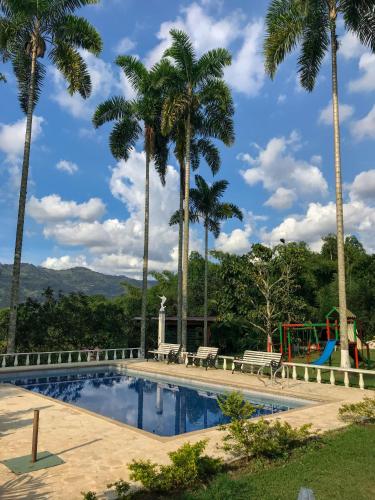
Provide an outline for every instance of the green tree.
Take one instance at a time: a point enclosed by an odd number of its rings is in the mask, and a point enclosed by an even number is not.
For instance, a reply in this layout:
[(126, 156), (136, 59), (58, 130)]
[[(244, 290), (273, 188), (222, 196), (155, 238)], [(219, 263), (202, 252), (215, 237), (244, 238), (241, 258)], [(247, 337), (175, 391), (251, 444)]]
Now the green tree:
[(5, 61), (10, 61), (18, 83), (20, 105), (26, 116), (26, 128), (18, 211), (10, 305), (10, 316), (7, 352), (14, 352), (15, 348), (16, 328), (23, 235), (29, 166), (32, 129), (33, 113), (42, 89), (42, 85), (45, 74), (45, 66), (39, 61), (47, 53), (51, 63), (57, 67), (68, 83), (68, 91), (72, 94), (78, 91), (84, 99), (91, 93), (91, 80), (85, 63), (77, 49), (85, 49), (96, 55), (100, 53), (102, 46), (100, 35), (87, 20), (73, 14), (78, 8), (98, 3), (98, 0), (0, 0), (0, 51)]
[[(208, 346), (208, 248), (208, 237), (210, 231), (216, 239), (221, 231), (221, 223), (225, 220), (236, 217), (242, 221), (243, 215), (240, 209), (235, 205), (231, 203), (223, 202), (221, 200), (229, 184), (227, 180), (216, 181), (210, 186), (200, 175), (195, 175), (196, 188), (190, 189), (190, 222), (197, 222), (202, 221), (204, 227), (205, 239), (204, 237), (205, 244), (204, 257), (205, 261), (204, 272), (204, 345)], [(170, 223), (173, 224), (177, 223), (179, 219), (179, 212), (172, 216)]]
[[(99, 105), (93, 117), (94, 126), (98, 127), (109, 121), (116, 121), (110, 137), (110, 146), (113, 156), (117, 159), (128, 160), (131, 152), (139, 138), (143, 137), (146, 157), (145, 166), (145, 198), (144, 231), (143, 270), (142, 291), (141, 330), (141, 347), (142, 355), (145, 355), (146, 334), (147, 297), (149, 246), (149, 187), (150, 163), (154, 161), (162, 183), (165, 183), (166, 166), (168, 155), (168, 138), (161, 134), (160, 120), (162, 105), (162, 90), (157, 84), (159, 77), (160, 65), (156, 65), (149, 71), (137, 58), (130, 56), (119, 56), (116, 62), (123, 70), (136, 93), (136, 98), (130, 102), (121, 97), (114, 97)], [(143, 129), (139, 126), (139, 121), (143, 121)]]
[(333, 112), (335, 167), (337, 244), (338, 268), (338, 284), (340, 315), (340, 333), (341, 367), (350, 367), (346, 310), (346, 295), (343, 209), (340, 136), (337, 58), (339, 43), (337, 33), (338, 16), (342, 16), (344, 25), (346, 30), (355, 34), (364, 45), (375, 51), (375, 12), (373, 0), (271, 0), (266, 19), (266, 35), (264, 48), (266, 71), (273, 79), (278, 67), (285, 58), (297, 45), (301, 45), (301, 51), (298, 61), (298, 70), (302, 87), (311, 92), (314, 88), (321, 65), (326, 54), (330, 49), (331, 55), (332, 77), (332, 98)]
[(233, 117), (234, 109), (230, 90), (223, 80), (223, 69), (231, 63), (231, 57), (227, 50), (223, 49), (212, 50), (197, 58), (194, 48), (187, 34), (178, 30), (171, 30), (172, 44), (165, 52), (164, 56), (171, 59), (174, 69), (163, 79), (168, 88), (168, 93), (164, 102), (162, 117), (162, 128), (164, 133), (170, 133), (177, 127), (182, 124), (185, 133), (184, 168), (184, 207), (183, 241), (182, 262), (183, 273), (182, 282), (182, 344), (186, 349), (187, 337), (188, 283), (189, 239), (189, 206), (191, 159), (191, 146), (193, 135), (194, 120), (200, 121), (202, 134), (206, 137), (220, 138), (227, 146), (234, 142)]

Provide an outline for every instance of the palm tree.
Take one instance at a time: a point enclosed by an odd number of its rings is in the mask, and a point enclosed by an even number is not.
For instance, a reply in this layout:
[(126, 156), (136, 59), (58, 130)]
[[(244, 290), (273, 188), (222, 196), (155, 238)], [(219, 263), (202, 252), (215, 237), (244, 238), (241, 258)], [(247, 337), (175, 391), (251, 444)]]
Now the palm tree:
[[(117, 159), (128, 160), (131, 152), (139, 138), (143, 137), (146, 157), (145, 166), (145, 198), (144, 231), (143, 270), (142, 291), (141, 322), (141, 352), (144, 357), (146, 345), (146, 324), (147, 302), (148, 268), (149, 238), (149, 182), (150, 164), (153, 159), (163, 185), (165, 181), (166, 169), (168, 154), (168, 137), (161, 134), (161, 126), (160, 121), (162, 105), (162, 91), (157, 84), (159, 80), (160, 63), (149, 70), (136, 58), (132, 56), (119, 56), (116, 62), (123, 70), (136, 93), (136, 98), (132, 101), (128, 101), (121, 97), (114, 97), (99, 105), (93, 117), (93, 126), (98, 127), (109, 121), (116, 121), (110, 137), (110, 146), (113, 156)], [(139, 124), (139, 121), (143, 121), (143, 130)]]
[(361, 42), (373, 51), (375, 50), (375, 10), (373, 1), (365, 0), (272, 0), (267, 13), (266, 22), (267, 33), (264, 46), (266, 71), (273, 79), (278, 67), (288, 54), (299, 44), (302, 49), (298, 61), (298, 70), (301, 84), (309, 93), (313, 90), (323, 60), (327, 52), (331, 51), (332, 79), (332, 91), (335, 167), (337, 243), (338, 263), (338, 282), (340, 317), (341, 367), (350, 367), (346, 310), (346, 297), (343, 212), (341, 162), (337, 62), (337, 54), (339, 47), (337, 32), (338, 17), (342, 15), (345, 29), (356, 34)]
[(91, 90), (91, 80), (85, 63), (77, 49), (84, 49), (96, 55), (100, 53), (102, 46), (101, 37), (92, 25), (85, 19), (74, 15), (77, 9), (86, 5), (98, 3), (97, 0), (12, 0), (0, 0), (0, 51), (5, 61), (11, 62), (18, 84), (20, 105), (26, 116), (26, 128), (19, 201), (10, 304), (10, 315), (7, 352), (15, 352), (16, 327), (23, 235), (29, 166), (33, 113), (42, 89), (42, 85), (45, 74), (45, 66), (39, 61), (47, 53), (52, 64), (56, 66), (68, 83), (68, 91), (72, 94), (78, 91), (83, 98), (89, 97)]
[(231, 57), (227, 50), (223, 49), (212, 50), (197, 58), (194, 48), (187, 34), (178, 30), (171, 30), (172, 46), (165, 51), (164, 56), (172, 61), (173, 67), (169, 78), (164, 78), (167, 95), (163, 105), (162, 120), (162, 133), (170, 133), (175, 129), (182, 126), (184, 131), (184, 208), (183, 240), (182, 257), (182, 344), (186, 349), (187, 337), (188, 278), (189, 238), (189, 203), (190, 187), (191, 153), (192, 140), (194, 136), (194, 123), (200, 123), (200, 133), (206, 137), (220, 138), (227, 146), (234, 142), (233, 119), (234, 109), (230, 90), (223, 80), (223, 69), (231, 63)]
[[(191, 222), (197, 222), (202, 221), (205, 233), (205, 260), (204, 283), (204, 345), (208, 346), (208, 243), (209, 232), (212, 232), (216, 239), (221, 231), (221, 222), (230, 218), (236, 217), (242, 221), (243, 215), (240, 209), (235, 204), (224, 202), (220, 202), (229, 184), (226, 180), (215, 181), (211, 186), (199, 175), (195, 175), (196, 188), (190, 189), (190, 212), (189, 216)], [(176, 224), (179, 220), (179, 213), (177, 212), (171, 217), (170, 224)]]

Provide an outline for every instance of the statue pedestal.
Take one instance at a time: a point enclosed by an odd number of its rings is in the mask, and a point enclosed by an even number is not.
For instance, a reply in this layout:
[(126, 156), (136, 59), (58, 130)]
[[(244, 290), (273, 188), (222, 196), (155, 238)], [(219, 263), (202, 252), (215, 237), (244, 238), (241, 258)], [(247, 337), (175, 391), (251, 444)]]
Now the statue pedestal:
[[(166, 342), (165, 341), (165, 312), (164, 310), (160, 310), (159, 312), (158, 327), (158, 346), (162, 343)], [(162, 355), (159, 355), (159, 360), (161, 356)]]

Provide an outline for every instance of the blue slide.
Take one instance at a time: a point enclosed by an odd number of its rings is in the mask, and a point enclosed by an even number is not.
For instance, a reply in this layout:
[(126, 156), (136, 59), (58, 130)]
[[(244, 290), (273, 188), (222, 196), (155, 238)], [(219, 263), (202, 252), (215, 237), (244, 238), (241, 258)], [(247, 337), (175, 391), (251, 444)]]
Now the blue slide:
[(331, 356), (335, 348), (337, 341), (336, 339), (332, 340), (328, 340), (326, 344), (325, 348), (323, 352), (319, 358), (311, 363), (312, 364), (317, 365), (321, 365), (327, 362)]

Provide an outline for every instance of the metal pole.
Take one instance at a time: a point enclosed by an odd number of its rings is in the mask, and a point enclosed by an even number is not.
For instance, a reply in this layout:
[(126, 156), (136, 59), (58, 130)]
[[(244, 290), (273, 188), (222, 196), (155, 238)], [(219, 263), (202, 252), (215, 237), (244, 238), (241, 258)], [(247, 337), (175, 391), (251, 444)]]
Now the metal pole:
[(35, 463), (37, 460), (38, 437), (39, 425), (39, 410), (34, 410), (33, 428), (32, 445), (32, 463)]

